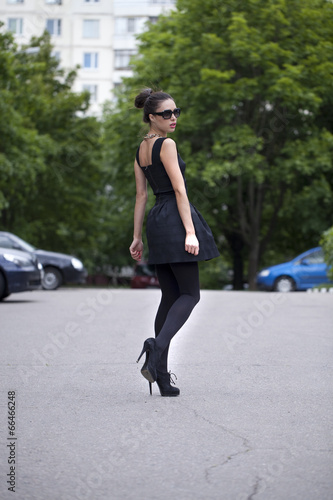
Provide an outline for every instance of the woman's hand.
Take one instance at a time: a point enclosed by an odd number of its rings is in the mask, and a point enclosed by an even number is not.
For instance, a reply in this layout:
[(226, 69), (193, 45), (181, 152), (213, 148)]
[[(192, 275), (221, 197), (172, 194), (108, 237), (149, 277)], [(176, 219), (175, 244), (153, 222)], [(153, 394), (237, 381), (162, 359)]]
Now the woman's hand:
[(199, 243), (197, 238), (195, 234), (187, 234), (185, 240), (185, 249), (187, 252), (196, 256), (199, 254)]
[(132, 243), (130, 247), (129, 248), (132, 258), (137, 261), (140, 261), (142, 256), (143, 250), (143, 244), (142, 240), (141, 240), (134, 238)]

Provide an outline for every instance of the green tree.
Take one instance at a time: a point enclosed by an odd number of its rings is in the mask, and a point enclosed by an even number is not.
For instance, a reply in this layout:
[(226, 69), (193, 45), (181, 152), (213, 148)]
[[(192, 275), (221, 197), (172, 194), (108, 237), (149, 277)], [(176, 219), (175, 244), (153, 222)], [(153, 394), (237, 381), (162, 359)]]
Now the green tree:
[[(245, 256), (250, 287), (254, 289), (256, 273), (266, 251), (271, 250), (270, 242), (279, 242), (279, 234), (284, 234), (294, 251), (302, 250), (300, 238), (293, 242), (292, 232), (298, 223), (292, 224), (289, 231), (283, 225), (283, 221), (299, 213), (299, 209), (288, 210), (288, 206), (298, 204), (300, 208), (312, 197), (314, 210), (321, 190), (325, 189), (327, 204), (325, 210), (318, 211), (323, 218), (320, 225), (326, 228), (333, 205), (330, 188), (333, 144), (331, 111), (333, 96), (333, 4), (324, 0), (251, 0), (247, 2), (236, 0), (179, 0), (175, 11), (167, 17), (163, 17), (140, 36), (139, 56), (133, 61), (134, 77), (127, 81), (124, 90), (132, 101), (138, 90), (147, 85), (169, 91), (182, 108), (181, 125), (176, 133), (181, 154), (188, 163), (187, 177), (192, 201), (197, 204), (211, 225), (222, 249), (228, 244), (234, 263), (234, 283), (238, 289), (242, 286), (243, 261)], [(120, 102), (121, 113), (113, 112), (107, 122), (116, 121), (119, 136), (127, 136), (127, 149), (135, 137), (127, 127), (129, 120), (120, 121), (124, 110), (131, 114), (129, 103)], [(120, 180), (127, 169), (120, 158), (117, 167)], [(319, 239), (320, 226), (306, 240)], [(301, 219), (299, 223), (307, 233), (308, 221)], [(130, 160), (125, 150), (122, 158), (127, 165)]]
[(332, 227), (325, 231), (323, 234), (320, 242), (323, 248), (326, 263), (329, 267), (328, 273), (329, 279), (333, 281), (333, 225)]
[[(22, 86), (22, 94), (24, 85), (16, 69), (18, 65), (18, 59), (22, 57), (17, 51), (12, 35), (7, 33), (0, 33), (0, 152), (0, 170), (1, 174), (0, 197), (0, 209), (3, 222), (5, 226), (7, 221), (14, 216), (14, 205), (11, 204), (11, 199), (15, 200), (16, 207), (23, 202), (27, 192), (33, 187), (37, 176), (45, 167), (44, 158), (47, 151), (52, 145), (48, 136), (38, 134), (35, 128), (30, 126), (25, 116), (17, 109), (18, 89)], [(20, 64), (24, 70), (23, 60)]]
[[(89, 93), (78, 94), (71, 91), (76, 72), (60, 70), (56, 59), (52, 55), (52, 48), (48, 33), (39, 38), (33, 38), (28, 46), (18, 50), (10, 34), (0, 34), (0, 55), (1, 75), (0, 86), (2, 111), (0, 118), (1, 148), (0, 165), (2, 181), (0, 191), (1, 228), (14, 232), (27, 239), (37, 246), (77, 254), (91, 267), (96, 260), (102, 258), (96, 245), (102, 223), (106, 200), (101, 157), (101, 126), (97, 119), (86, 114), (89, 104)], [(31, 54), (31, 48), (35, 48), (35, 53)]]

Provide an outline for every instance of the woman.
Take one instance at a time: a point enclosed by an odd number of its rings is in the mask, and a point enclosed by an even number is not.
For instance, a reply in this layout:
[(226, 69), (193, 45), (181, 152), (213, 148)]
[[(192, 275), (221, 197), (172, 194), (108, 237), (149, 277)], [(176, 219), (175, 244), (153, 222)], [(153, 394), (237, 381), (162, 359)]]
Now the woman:
[(199, 212), (189, 203), (184, 175), (185, 164), (177, 152), (176, 143), (166, 134), (174, 132), (180, 112), (171, 96), (163, 92), (154, 92), (150, 89), (145, 89), (135, 98), (135, 106), (143, 110), (143, 122), (150, 124), (150, 130), (138, 148), (134, 165), (136, 184), (136, 200), (134, 214), (134, 238), (129, 250), (133, 259), (139, 261), (143, 253), (142, 229), (147, 199), (147, 179), (156, 197), (156, 203), (149, 213), (147, 221), (147, 237), (149, 253), (148, 264), (156, 264), (156, 270), (162, 293), (161, 300), (155, 320), (155, 338), (148, 338), (144, 343), (142, 351), (138, 359), (146, 352), (146, 359), (140, 373), (148, 380), (151, 395), (151, 384), (156, 381), (162, 396), (178, 396), (180, 392), (178, 388), (171, 386), (171, 378), (167, 368), (168, 352), (171, 339), (183, 325), (200, 299), (198, 261), (211, 259), (219, 255), (210, 229)]

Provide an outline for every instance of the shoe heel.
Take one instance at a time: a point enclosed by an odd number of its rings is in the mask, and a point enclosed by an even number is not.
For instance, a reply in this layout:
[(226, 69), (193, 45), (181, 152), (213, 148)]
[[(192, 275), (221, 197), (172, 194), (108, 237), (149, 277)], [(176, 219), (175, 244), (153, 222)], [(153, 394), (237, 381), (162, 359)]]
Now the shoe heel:
[(152, 395), (152, 384), (150, 381), (149, 384), (150, 395)]
[(156, 372), (156, 367), (159, 362), (159, 354), (156, 346), (156, 342), (155, 338), (147, 338), (144, 343), (142, 350), (137, 360), (137, 363), (145, 352), (146, 354), (146, 359), (141, 369), (141, 374), (151, 383), (155, 382), (157, 377)]
[(146, 353), (146, 348), (144, 345), (143, 348), (136, 362), (138, 363), (144, 353), (145, 351)]

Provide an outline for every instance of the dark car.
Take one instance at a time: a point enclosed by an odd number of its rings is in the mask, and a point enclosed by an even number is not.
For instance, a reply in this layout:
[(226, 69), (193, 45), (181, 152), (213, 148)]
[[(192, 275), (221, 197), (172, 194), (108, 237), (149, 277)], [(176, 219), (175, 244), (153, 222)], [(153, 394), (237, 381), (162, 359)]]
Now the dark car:
[(36, 257), (43, 266), (44, 270), (44, 276), (42, 280), (42, 287), (46, 290), (53, 290), (66, 283), (84, 283), (87, 276), (87, 272), (80, 260), (75, 257), (57, 252), (53, 252), (37, 249), (14, 234), (0, 231), (0, 247), (15, 249), (25, 251)]
[(328, 267), (324, 261), (324, 256), (321, 247), (316, 247), (305, 252), (299, 255), (292, 260), (288, 262), (268, 267), (260, 271), (257, 276), (257, 284), (258, 288), (266, 290), (273, 290), (281, 292), (288, 292), (296, 290), (306, 290), (317, 285), (328, 283), (330, 282), (326, 272)]
[(148, 288), (158, 288), (160, 287), (158, 279), (155, 270), (155, 266), (144, 263), (138, 263), (135, 268), (135, 273), (131, 280), (131, 288), (137, 289)]
[(35, 256), (25, 252), (6, 248), (0, 248), (0, 301), (7, 297), (12, 293), (41, 289), (41, 283), (43, 268)]

